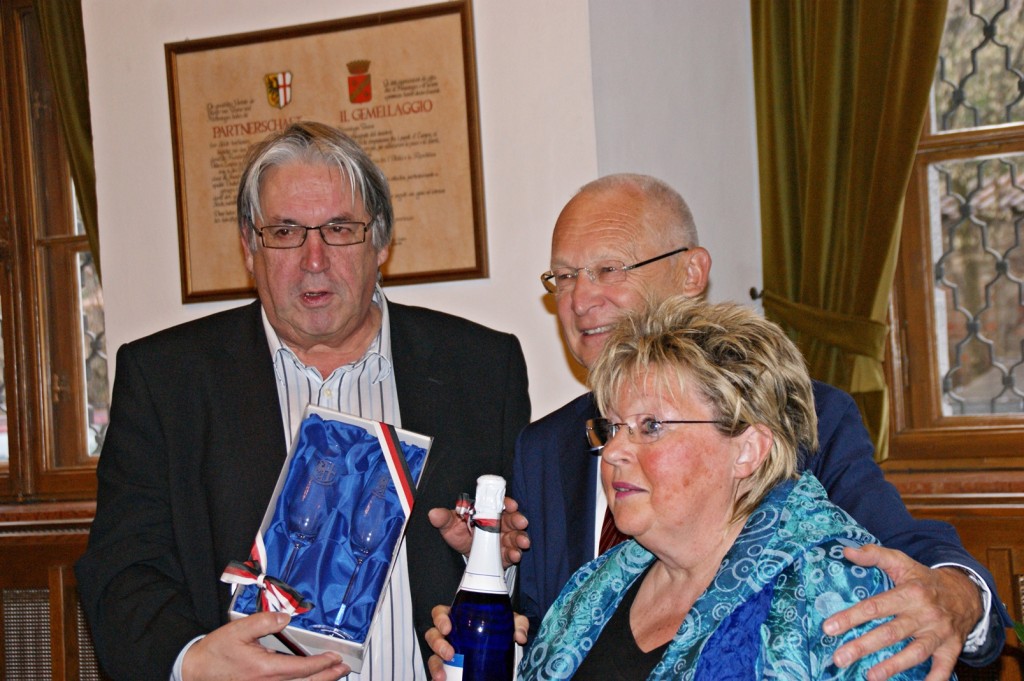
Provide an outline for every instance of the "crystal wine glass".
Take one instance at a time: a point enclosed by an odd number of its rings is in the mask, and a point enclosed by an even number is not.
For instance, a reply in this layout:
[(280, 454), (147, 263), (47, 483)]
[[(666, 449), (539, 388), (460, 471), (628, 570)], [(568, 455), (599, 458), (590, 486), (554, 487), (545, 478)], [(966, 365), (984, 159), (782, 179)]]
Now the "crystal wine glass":
[(336, 479), (335, 461), (319, 454), (311, 463), (312, 469), (305, 481), (299, 495), (288, 500), (285, 518), (285, 524), (292, 546), (279, 579), (286, 582), (296, 556), (303, 548), (315, 540), (328, 513), (327, 505), (329, 492)]
[(333, 626), (325, 625), (314, 626), (314, 629), (322, 633), (341, 638), (350, 638), (340, 627), (348, 606), (348, 601), (361, 566), (365, 561), (379, 546), (385, 535), (387, 514), (386, 492), (390, 478), (388, 474), (380, 474), (372, 488), (367, 487), (356, 514), (352, 520), (352, 527), (349, 538), (349, 543), (355, 555), (356, 563), (346, 589), (339, 609), (333, 621)]

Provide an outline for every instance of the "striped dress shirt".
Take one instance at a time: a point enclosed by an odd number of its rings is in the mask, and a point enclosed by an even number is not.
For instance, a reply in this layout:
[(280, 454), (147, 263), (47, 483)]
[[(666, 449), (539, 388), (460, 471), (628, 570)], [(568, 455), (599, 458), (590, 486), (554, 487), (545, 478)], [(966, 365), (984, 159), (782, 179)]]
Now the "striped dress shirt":
[[(325, 379), (316, 368), (305, 366), (290, 348), (282, 342), (263, 311), (263, 320), (273, 360), (286, 440), (289, 449), (300, 424), (305, 407), (310, 404), (400, 426), (400, 414), (392, 360), (388, 305), (381, 288), (377, 285), (372, 302), (381, 309), (381, 330), (360, 360), (337, 368)], [(425, 681), (429, 678), (424, 667), (414, 626), (405, 541), (403, 537), (392, 576), (383, 593), (379, 616), (372, 629), (361, 673), (352, 673), (347, 678), (351, 681)]]

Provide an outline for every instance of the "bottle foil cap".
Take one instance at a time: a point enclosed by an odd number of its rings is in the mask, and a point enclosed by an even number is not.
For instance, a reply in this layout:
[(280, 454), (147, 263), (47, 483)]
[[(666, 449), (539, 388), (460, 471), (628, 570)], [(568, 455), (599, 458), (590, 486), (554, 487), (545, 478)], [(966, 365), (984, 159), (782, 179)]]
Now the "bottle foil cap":
[(482, 475), (477, 480), (476, 497), (474, 503), (476, 514), (484, 517), (497, 518), (503, 509), (506, 483), (503, 477), (495, 475)]

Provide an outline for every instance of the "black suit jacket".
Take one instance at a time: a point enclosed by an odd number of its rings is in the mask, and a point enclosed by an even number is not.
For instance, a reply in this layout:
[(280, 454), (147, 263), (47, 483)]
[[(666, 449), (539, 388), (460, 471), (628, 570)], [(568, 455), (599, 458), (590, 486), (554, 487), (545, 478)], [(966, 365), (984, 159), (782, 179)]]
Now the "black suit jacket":
[[(88, 617), (101, 663), (116, 678), (167, 680), (177, 654), (189, 640), (226, 623), (230, 593), (218, 578), (229, 560), (246, 558), (285, 458), (285, 441), (272, 364), (258, 302), (181, 325), (125, 345), (119, 350), (109, 425), (98, 468), (97, 513), (87, 550), (76, 569), (83, 606)], [(464, 568), (464, 560), (447, 546), (426, 518), (430, 507), (451, 507), (460, 491), (472, 492), (477, 475), (494, 472), (510, 478), (515, 437), (529, 419), (526, 370), (518, 339), (443, 313), (389, 303), (394, 367), (403, 427), (435, 437), (406, 533), (414, 615), (424, 657), (430, 652), (421, 637), (430, 625), (430, 608), (451, 601)]]

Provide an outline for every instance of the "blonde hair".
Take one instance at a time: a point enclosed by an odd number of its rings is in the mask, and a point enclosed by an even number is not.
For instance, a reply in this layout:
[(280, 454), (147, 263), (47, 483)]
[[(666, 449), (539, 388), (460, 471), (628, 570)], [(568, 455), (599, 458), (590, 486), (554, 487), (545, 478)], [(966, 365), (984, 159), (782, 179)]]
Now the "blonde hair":
[(657, 386), (671, 394), (689, 387), (711, 408), (718, 432), (733, 438), (752, 426), (763, 426), (773, 434), (773, 443), (767, 458), (750, 479), (751, 486), (735, 503), (734, 520), (749, 515), (778, 482), (796, 477), (800, 447), (810, 452), (817, 450), (817, 424), (811, 383), (802, 354), (780, 328), (750, 309), (734, 303), (712, 304), (675, 295), (657, 303), (648, 303), (643, 310), (629, 314), (617, 323), (588, 378), (602, 414), (608, 412), (612, 401), (625, 386), (638, 386), (653, 378)]

